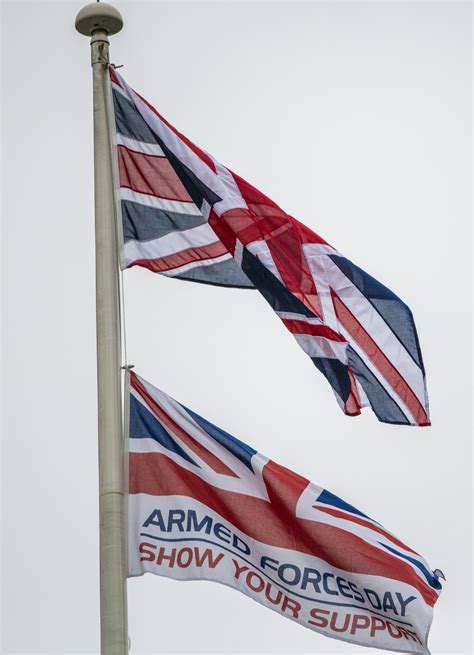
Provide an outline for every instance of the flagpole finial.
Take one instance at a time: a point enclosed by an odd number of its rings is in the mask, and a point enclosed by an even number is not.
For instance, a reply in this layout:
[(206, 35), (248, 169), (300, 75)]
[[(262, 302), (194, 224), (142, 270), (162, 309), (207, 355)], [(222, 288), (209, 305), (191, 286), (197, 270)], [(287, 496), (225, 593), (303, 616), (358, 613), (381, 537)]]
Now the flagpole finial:
[(109, 36), (117, 33), (123, 28), (123, 20), (121, 15), (117, 9), (108, 3), (102, 2), (92, 2), (81, 9), (77, 15), (75, 22), (76, 31), (86, 36), (90, 36), (96, 31), (105, 31)]

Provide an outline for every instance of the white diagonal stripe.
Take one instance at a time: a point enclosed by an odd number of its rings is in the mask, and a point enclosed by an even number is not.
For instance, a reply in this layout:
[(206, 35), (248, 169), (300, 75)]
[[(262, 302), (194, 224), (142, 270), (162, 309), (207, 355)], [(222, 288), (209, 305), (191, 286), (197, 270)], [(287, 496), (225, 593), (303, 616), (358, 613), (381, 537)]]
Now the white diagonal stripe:
[(274, 312), (282, 319), (300, 321), (302, 321), (311, 325), (324, 325), (323, 321), (319, 318), (315, 316), (313, 317), (309, 317), (303, 314), (293, 312), (279, 311)]
[(127, 137), (126, 137), (119, 133), (116, 133), (116, 141), (117, 145), (123, 146), (129, 150), (132, 151), (147, 155), (165, 157), (164, 152), (158, 144), (153, 144), (140, 141)]
[(299, 345), (308, 356), (313, 357), (318, 357), (336, 359), (347, 365), (347, 348), (348, 344), (345, 342), (338, 342), (321, 336), (301, 334), (293, 334), (294, 337)]
[(137, 192), (129, 188), (121, 187), (120, 194), (122, 200), (131, 201), (142, 205), (176, 213), (201, 216), (201, 213), (198, 207), (192, 202), (185, 202), (161, 198), (151, 195)]
[(143, 259), (157, 259), (178, 253), (184, 250), (210, 245), (219, 241), (211, 228), (207, 223), (187, 230), (172, 232), (162, 237), (144, 242), (132, 240), (125, 243), (123, 252), (126, 265), (129, 266), (132, 262)]
[(328, 247), (313, 243), (303, 245), (303, 251), (310, 269), (320, 302), (323, 314), (324, 324), (339, 333), (338, 320), (335, 313), (330, 291), (329, 282), (325, 265), (326, 254), (323, 251)]
[(265, 267), (268, 270), (283, 284), (283, 281), (275, 263), (267, 243), (264, 239), (252, 242), (246, 246), (247, 250), (253, 254)]
[(227, 260), (232, 258), (232, 256), (229, 252), (214, 258), (203, 260), (194, 261), (179, 267), (168, 271), (162, 271), (161, 274), (171, 277), (177, 276), (192, 269), (205, 267), (219, 263)]

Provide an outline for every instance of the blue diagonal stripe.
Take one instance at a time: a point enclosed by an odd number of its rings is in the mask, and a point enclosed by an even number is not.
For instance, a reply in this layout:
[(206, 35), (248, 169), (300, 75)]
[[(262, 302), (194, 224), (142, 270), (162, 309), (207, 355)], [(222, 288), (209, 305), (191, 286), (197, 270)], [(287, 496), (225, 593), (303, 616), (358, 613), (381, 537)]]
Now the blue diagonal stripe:
[(130, 397), (130, 431), (129, 438), (134, 439), (151, 438), (168, 450), (179, 455), (195, 466), (199, 466), (179, 445), (170, 435), (164, 427), (150, 411), (139, 401), (132, 395)]

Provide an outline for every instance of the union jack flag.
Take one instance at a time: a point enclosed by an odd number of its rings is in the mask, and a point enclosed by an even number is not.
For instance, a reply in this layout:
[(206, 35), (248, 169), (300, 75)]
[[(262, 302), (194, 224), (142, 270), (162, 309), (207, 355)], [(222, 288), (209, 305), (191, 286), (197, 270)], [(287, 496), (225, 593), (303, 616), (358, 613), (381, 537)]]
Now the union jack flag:
[[(434, 605), (441, 590), (438, 572), (432, 572), (424, 559), (376, 521), (330, 492), (276, 463), (179, 403), (133, 373), (130, 379), (129, 462), (130, 534), (130, 576), (151, 572), (181, 579), (209, 579), (234, 586), (273, 609), (274, 605), (245, 587), (236, 585), (232, 571), (222, 568), (207, 572), (199, 568), (170, 566), (163, 560), (175, 557), (165, 547), (201, 544), (212, 547), (214, 559), (219, 553), (229, 553), (277, 589), (285, 591), (300, 610), (290, 617), (329, 636), (404, 652), (424, 653)], [(220, 533), (230, 536), (223, 541), (202, 534), (186, 525), (185, 517), (190, 508), (202, 508), (201, 527), (204, 515), (217, 517)], [(239, 535), (240, 543), (250, 544), (245, 551), (229, 546), (231, 530)], [(142, 555), (152, 548), (160, 548), (157, 561)], [(319, 623), (304, 620), (304, 611), (321, 619)], [(365, 623), (358, 619), (353, 633), (354, 616), (365, 617)], [(330, 624), (322, 622), (332, 612)], [(279, 567), (282, 558), (289, 563)], [(164, 518), (167, 511), (173, 519)]]
[(424, 366), (412, 312), (395, 294), (346, 258), (323, 239), (281, 209), (270, 199), (181, 134), (111, 68), (110, 73), (115, 109), (116, 147), (120, 184), (122, 248), (121, 267), (141, 266), (167, 276), (216, 285), (258, 289), (303, 350), (329, 382), (343, 411), (350, 416), (359, 415), (363, 406), (371, 406), (380, 422), (426, 426), (430, 424)]

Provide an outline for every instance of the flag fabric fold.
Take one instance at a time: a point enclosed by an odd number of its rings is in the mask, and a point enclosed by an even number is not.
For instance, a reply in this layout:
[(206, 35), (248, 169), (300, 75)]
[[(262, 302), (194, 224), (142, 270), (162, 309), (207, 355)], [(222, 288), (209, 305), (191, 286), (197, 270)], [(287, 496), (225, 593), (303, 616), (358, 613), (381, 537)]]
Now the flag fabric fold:
[(129, 403), (129, 576), (140, 576), (147, 572), (179, 580), (209, 580), (230, 586), (283, 616), (321, 634), (356, 644), (407, 653), (429, 654), (427, 642), (434, 606), (442, 589), (439, 579), (422, 557), (370, 517), (327, 490), (272, 461), (132, 373), (127, 391)]
[(319, 236), (285, 212), (266, 196), (183, 136), (111, 68), (110, 72), (114, 102), (117, 156), (119, 173), (122, 242), (121, 260), (123, 268), (141, 266), (164, 275), (208, 284), (258, 289), (303, 350), (329, 382), (343, 411), (348, 415), (358, 415), (363, 407), (370, 406), (381, 422), (424, 426), (430, 424), (424, 365), (412, 313), (405, 303), (391, 291), (346, 258)]

